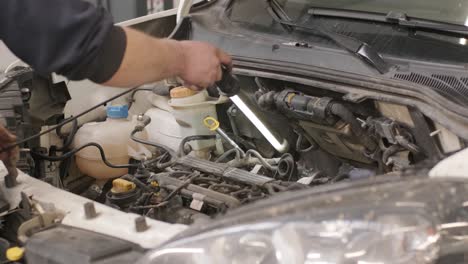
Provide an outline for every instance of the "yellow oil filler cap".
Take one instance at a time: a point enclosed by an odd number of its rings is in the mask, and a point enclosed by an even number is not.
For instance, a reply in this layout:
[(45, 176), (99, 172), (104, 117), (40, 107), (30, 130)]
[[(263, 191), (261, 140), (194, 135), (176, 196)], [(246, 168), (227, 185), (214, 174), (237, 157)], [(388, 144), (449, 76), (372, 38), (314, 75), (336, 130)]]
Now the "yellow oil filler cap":
[(116, 179), (112, 181), (113, 188), (112, 186), (111, 192), (115, 194), (124, 193), (134, 190), (136, 187), (136, 185), (132, 182), (122, 179)]
[(6, 256), (9, 261), (18, 261), (22, 259), (24, 255), (24, 248), (18, 247), (12, 247), (6, 250)]

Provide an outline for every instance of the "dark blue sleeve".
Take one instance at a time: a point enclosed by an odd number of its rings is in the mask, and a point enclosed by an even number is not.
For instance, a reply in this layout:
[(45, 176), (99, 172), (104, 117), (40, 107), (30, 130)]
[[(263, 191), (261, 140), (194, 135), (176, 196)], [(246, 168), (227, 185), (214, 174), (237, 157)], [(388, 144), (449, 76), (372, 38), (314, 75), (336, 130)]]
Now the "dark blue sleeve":
[(101, 83), (109, 80), (118, 69), (124, 56), (126, 44), (126, 35), (122, 28), (113, 25), (113, 20), (110, 14), (103, 8), (98, 8), (87, 2), (80, 0), (0, 0), (0, 37), (14, 54), (34, 68), (37, 73), (46, 75), (55, 72), (63, 75), (73, 80), (89, 79)]

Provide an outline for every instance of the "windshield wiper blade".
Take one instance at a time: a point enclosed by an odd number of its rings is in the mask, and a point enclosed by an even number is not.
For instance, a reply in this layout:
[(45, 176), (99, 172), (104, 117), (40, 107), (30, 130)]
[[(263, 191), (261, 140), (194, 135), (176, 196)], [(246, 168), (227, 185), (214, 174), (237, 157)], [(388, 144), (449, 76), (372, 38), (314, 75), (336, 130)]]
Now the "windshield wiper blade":
[(386, 14), (360, 11), (323, 8), (314, 8), (316, 7), (308, 9), (308, 14), (312, 16), (319, 16), (343, 18), (347, 18), (359, 20), (371, 21), (394, 24), (403, 27), (425, 30), (429, 30), (466, 35), (468, 34), (468, 27), (461, 25), (449, 24), (440, 22), (421, 19), (410, 17), (406, 14), (401, 12), (390, 11)]
[(379, 73), (384, 74), (390, 71), (391, 65), (386, 62), (379, 53), (374, 50), (371, 46), (364, 42), (354, 38), (330, 31), (320, 26), (311, 27), (306, 25), (296, 23), (291, 20), (279, 4), (274, 0), (267, 0), (268, 5), (267, 9), (274, 21), (280, 24), (290, 30), (293, 28), (298, 28), (303, 30), (315, 32), (331, 40), (337, 45), (360, 58), (376, 69)]

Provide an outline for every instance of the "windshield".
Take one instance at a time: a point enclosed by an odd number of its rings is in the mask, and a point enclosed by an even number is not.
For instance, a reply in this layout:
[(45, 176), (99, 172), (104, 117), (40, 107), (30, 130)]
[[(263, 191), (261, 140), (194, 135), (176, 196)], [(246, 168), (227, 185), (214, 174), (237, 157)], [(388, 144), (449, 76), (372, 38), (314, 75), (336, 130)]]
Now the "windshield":
[(389, 11), (402, 12), (411, 17), (461, 25), (468, 25), (468, 0), (292, 0), (285, 2), (303, 4), (309, 7), (340, 9), (387, 14)]

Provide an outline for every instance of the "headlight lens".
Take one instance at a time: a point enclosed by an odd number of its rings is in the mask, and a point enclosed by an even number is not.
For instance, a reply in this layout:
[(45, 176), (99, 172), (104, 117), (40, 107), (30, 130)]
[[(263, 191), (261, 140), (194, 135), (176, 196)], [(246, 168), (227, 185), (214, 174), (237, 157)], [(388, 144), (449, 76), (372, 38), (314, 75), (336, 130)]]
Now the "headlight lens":
[(397, 213), (385, 212), (378, 215), (346, 218), (335, 215), (317, 220), (293, 220), (265, 222), (248, 225), (244, 225), (207, 232), (169, 244), (163, 248), (149, 252), (139, 263), (156, 263), (160, 264), (169, 263), (190, 264), (213, 263), (233, 263), (237, 264), (256, 263), (298, 263), (315, 264), (338, 263), (380, 264), (387, 263), (429, 263), (437, 257), (439, 236), (434, 222), (427, 215), (412, 213)]

